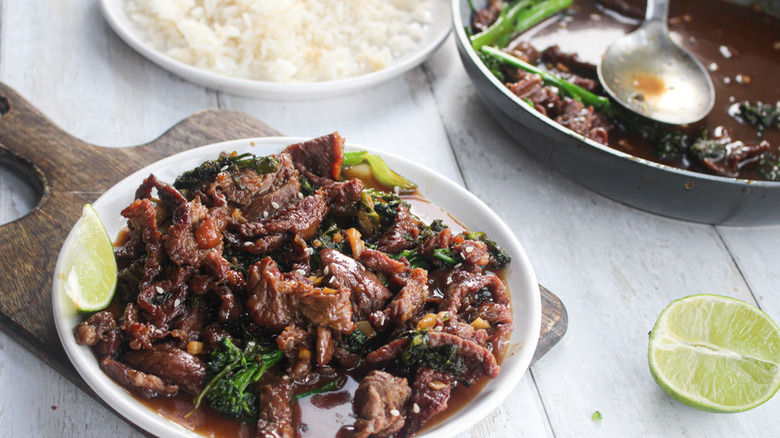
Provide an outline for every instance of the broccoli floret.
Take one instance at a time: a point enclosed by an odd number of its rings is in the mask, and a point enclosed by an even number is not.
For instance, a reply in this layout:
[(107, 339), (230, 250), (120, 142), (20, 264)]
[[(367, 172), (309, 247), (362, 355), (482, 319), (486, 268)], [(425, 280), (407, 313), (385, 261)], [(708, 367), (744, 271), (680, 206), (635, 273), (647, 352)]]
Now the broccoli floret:
[(255, 339), (246, 339), (244, 348), (240, 349), (227, 337), (223, 337), (217, 347), (207, 354), (206, 369), (208, 382), (204, 389), (194, 400), (196, 410), (205, 399), (212, 408), (223, 415), (251, 422), (257, 415), (256, 395), (248, 390), (250, 384), (259, 380), (269, 368), (273, 366), (283, 358), (283, 354), (278, 348), (266, 346)]
[(456, 375), (460, 373), (466, 368), (463, 359), (459, 356), (455, 345), (432, 347), (429, 345), (430, 341), (430, 336), (426, 330), (407, 332), (401, 336), (410, 340), (400, 356), (402, 363), (407, 366), (415, 366), (424, 367)]
[(730, 112), (734, 118), (743, 123), (758, 127), (758, 137), (762, 139), (764, 130), (772, 128), (780, 128), (780, 100), (775, 104), (765, 104), (762, 102), (753, 103), (747, 101), (736, 104)]
[(355, 329), (351, 334), (341, 335), (340, 346), (346, 350), (352, 353), (362, 353), (364, 350), (368, 341), (368, 337), (363, 331), (359, 329)]

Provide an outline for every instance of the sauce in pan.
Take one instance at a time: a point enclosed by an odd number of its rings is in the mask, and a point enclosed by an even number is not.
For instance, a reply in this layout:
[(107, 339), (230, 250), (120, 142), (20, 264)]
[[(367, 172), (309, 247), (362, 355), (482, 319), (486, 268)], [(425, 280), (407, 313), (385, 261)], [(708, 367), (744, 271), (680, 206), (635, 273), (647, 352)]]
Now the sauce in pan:
[[(756, 127), (740, 123), (729, 115), (729, 109), (736, 103), (745, 101), (775, 104), (780, 98), (780, 20), (758, 10), (722, 1), (704, 0), (687, 0), (670, 2), (669, 27), (672, 39), (693, 53), (709, 71), (715, 87), (716, 101), (712, 111), (704, 120), (682, 128), (691, 136), (696, 136), (705, 129), (711, 137), (718, 128), (725, 128), (733, 140), (741, 140), (747, 144), (756, 144), (758, 131)], [(529, 41), (538, 51), (557, 44), (563, 52), (577, 54), (583, 60), (596, 65), (609, 44), (621, 36), (634, 30), (641, 23), (642, 18), (630, 18), (606, 9), (592, 0), (574, 0), (574, 4), (567, 13), (549, 21), (522, 35), (519, 41)], [(641, 139), (613, 130), (609, 133), (609, 146), (638, 157), (659, 162), (654, 147)], [(771, 151), (777, 155), (780, 147), (780, 129), (765, 130), (763, 138), (771, 144)], [(757, 172), (743, 169), (740, 178), (763, 179)], [(683, 168), (697, 169), (683, 160), (663, 163)], [(645, 6), (644, 1), (627, 1), (643, 14)]]

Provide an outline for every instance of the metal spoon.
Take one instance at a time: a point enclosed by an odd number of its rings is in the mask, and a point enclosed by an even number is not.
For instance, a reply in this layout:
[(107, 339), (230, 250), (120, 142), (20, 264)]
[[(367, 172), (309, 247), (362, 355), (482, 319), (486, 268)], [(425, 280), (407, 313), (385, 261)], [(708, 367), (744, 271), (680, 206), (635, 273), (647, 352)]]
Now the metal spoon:
[(712, 108), (715, 100), (713, 84), (709, 75), (701, 63), (687, 51), (670, 40), (667, 23), (669, 0), (648, 0), (645, 21), (638, 29), (615, 42), (609, 46), (598, 68), (598, 74), (602, 85), (613, 98), (627, 108), (651, 119), (672, 124), (683, 124), (696, 122), (706, 116)]

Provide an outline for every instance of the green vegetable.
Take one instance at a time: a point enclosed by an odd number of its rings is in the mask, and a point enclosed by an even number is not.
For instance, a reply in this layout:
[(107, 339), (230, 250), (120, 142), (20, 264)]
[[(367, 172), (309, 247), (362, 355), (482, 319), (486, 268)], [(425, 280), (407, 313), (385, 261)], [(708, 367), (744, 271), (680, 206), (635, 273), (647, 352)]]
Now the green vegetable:
[(746, 101), (737, 104), (736, 109), (733, 115), (738, 121), (757, 127), (759, 131), (758, 135), (759, 139), (763, 137), (763, 132), (767, 129), (773, 128), (777, 129), (780, 128), (780, 100), (775, 104), (765, 104), (761, 102), (753, 103)]
[(409, 341), (406, 347), (400, 356), (402, 363), (408, 366), (421, 366), (456, 375), (460, 373), (466, 368), (462, 358), (458, 354), (456, 345), (433, 347), (429, 346), (430, 336), (427, 330), (405, 332), (401, 337), (406, 337)]
[(356, 328), (351, 334), (341, 335), (340, 346), (349, 352), (354, 353), (361, 353), (365, 350), (366, 344), (368, 341), (368, 336), (361, 330)]
[(337, 390), (343, 387), (346, 382), (346, 378), (342, 377), (339, 377), (319, 387), (297, 394), (293, 395), (293, 401), (296, 401), (300, 399), (315, 395), (333, 391)]
[(449, 248), (438, 248), (433, 251), (434, 257), (446, 263), (452, 264), (456, 264), (462, 261), (462, 259), (459, 255), (455, 253)]
[(530, 28), (534, 25), (568, 7), (572, 5), (572, 0), (517, 0), (504, 7), (496, 21), (485, 30), (471, 37), (471, 43), (475, 50), (487, 45), (502, 47), (506, 46), (514, 36)]
[(511, 263), (511, 258), (508, 253), (497, 245), (495, 241), (489, 239), (489, 238), (485, 232), (469, 232), (464, 234), (464, 237), (469, 240), (473, 240), (480, 241), (486, 244), (487, 247), (491, 256), (491, 262), (495, 268), (500, 269)]
[(202, 402), (206, 400), (212, 408), (226, 416), (242, 419), (244, 421), (252, 421), (257, 415), (256, 395), (248, 389), (250, 384), (259, 380), (269, 368), (273, 366), (283, 358), (283, 354), (278, 348), (265, 346), (255, 339), (248, 339), (243, 350), (234, 345), (228, 337), (224, 337), (216, 348), (210, 352), (206, 361), (207, 376), (210, 380), (202, 391), (194, 400), (195, 407), (193, 411), (198, 409)]
[(361, 194), (360, 209), (357, 214), (357, 218), (361, 231), (364, 236), (371, 236), (382, 233), (394, 223), (399, 206), (404, 205), (409, 209), (409, 204), (402, 199), (399, 195), (393, 192), (387, 192), (369, 188), (365, 188)]
[[(215, 160), (210, 160), (203, 163), (199, 166), (180, 175), (173, 184), (176, 189), (195, 189), (205, 182), (209, 182), (215, 175), (221, 172), (228, 171), (234, 173), (242, 169), (248, 168), (253, 170), (260, 174), (264, 174), (278, 171), (279, 163), (275, 157), (265, 156), (258, 157), (250, 153), (234, 154), (229, 155), (222, 155)], [(234, 180), (240, 189), (244, 189), (243, 185), (238, 178), (234, 176)]]
[(580, 101), (585, 105), (593, 106), (596, 110), (609, 117), (614, 115), (614, 111), (611, 102), (608, 98), (597, 95), (583, 88), (515, 57), (497, 48), (485, 46), (479, 49), (481, 52), (494, 57), (510, 65), (532, 73), (540, 75), (545, 84), (555, 86), (566, 95)]
[(603, 419), (603, 417), (600, 411), (594, 411), (591, 418), (594, 421), (598, 421)]
[(387, 188), (395, 190), (396, 186), (402, 192), (411, 192), (418, 188), (416, 184), (400, 175), (390, 168), (381, 157), (369, 153), (365, 151), (360, 151), (356, 152), (345, 152), (342, 167), (349, 167), (364, 163), (368, 164), (371, 169), (374, 176), (378, 182)]
[(494, 47), (481, 47), (481, 52), (494, 57), (510, 65), (541, 76), (544, 83), (557, 88), (564, 95), (578, 100), (587, 106), (591, 106), (606, 117), (621, 130), (631, 130), (636, 132), (656, 146), (656, 151), (661, 159), (671, 159), (687, 151), (691, 143), (686, 135), (680, 132), (671, 130), (648, 119), (639, 117), (617, 105), (613, 105), (609, 98), (595, 94), (581, 87), (519, 59)]

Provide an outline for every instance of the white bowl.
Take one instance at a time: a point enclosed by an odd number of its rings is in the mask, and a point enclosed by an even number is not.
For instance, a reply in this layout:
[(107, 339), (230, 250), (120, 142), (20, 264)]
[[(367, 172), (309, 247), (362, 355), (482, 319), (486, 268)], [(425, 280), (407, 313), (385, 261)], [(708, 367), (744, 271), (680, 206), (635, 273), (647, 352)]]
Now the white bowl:
[[(445, 177), (407, 159), (348, 143), (348, 150), (365, 150), (383, 157), (390, 167), (418, 184), (420, 193), (433, 203), (443, 208), (472, 230), (485, 232), (511, 255), (512, 261), (506, 269), (506, 280), (511, 293), (514, 322), (514, 329), (500, 375), (491, 381), (475, 399), (458, 413), (420, 436), (426, 438), (454, 436), (468, 429), (501, 404), (522, 378), (530, 364), (539, 337), (541, 322), (541, 304), (537, 280), (527, 255), (510, 229), (493, 211), (474, 195)], [(88, 384), (105, 402), (131, 422), (156, 436), (175, 437), (190, 437), (201, 436), (159, 415), (139, 402), (103, 372), (90, 348), (76, 344), (72, 330), (80, 320), (72, 303), (65, 293), (63, 279), (72, 262), (74, 235), (72, 231), (66, 239), (58, 257), (53, 280), (53, 314), (59, 337), (73, 365)], [(225, 151), (250, 152), (258, 156), (279, 153), (285, 146), (307, 139), (290, 137), (264, 137), (223, 142), (188, 150), (159, 161), (136, 172), (122, 180), (97, 199), (93, 205), (113, 239), (126, 224), (119, 212), (133, 201), (135, 191), (145, 177), (152, 173), (163, 181), (171, 182), (180, 174)]]
[(340, 80), (304, 83), (284, 83), (237, 78), (219, 74), (198, 68), (176, 60), (157, 50), (143, 39), (141, 30), (126, 14), (124, 8), (125, 0), (99, 0), (103, 15), (113, 30), (129, 45), (141, 54), (164, 69), (194, 83), (213, 89), (250, 97), (292, 100), (333, 97), (348, 94), (384, 82), (413, 68), (426, 60), (442, 43), (451, 30), (451, 15), (446, 0), (432, 0), (431, 22), (427, 25), (422, 39), (413, 51), (394, 61), (385, 69), (354, 77)]

